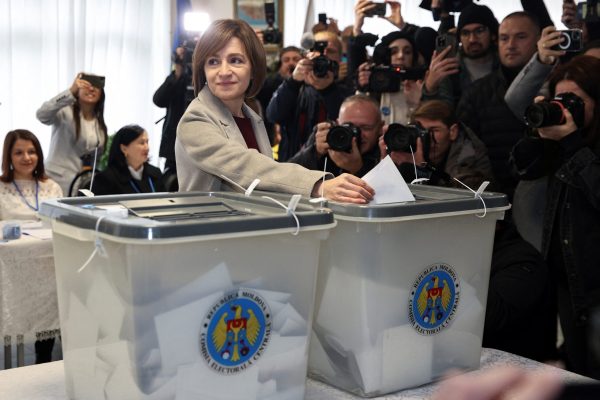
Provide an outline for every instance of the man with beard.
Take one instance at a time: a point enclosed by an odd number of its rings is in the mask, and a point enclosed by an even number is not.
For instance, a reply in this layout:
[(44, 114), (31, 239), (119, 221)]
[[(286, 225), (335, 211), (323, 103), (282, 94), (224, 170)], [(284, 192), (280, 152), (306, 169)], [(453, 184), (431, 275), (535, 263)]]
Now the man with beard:
[(540, 37), (540, 26), (536, 17), (526, 12), (514, 12), (506, 17), (500, 24), (498, 38), (498, 47), (501, 66), (494, 72), (476, 81), (463, 93), (457, 108), (457, 114), (460, 120), (472, 129), (487, 146), (492, 167), (498, 186), (497, 191), (507, 193), (511, 199), (517, 180), (510, 174), (509, 155), (511, 150), (514, 145), (523, 135), (525, 128), (524, 122), (515, 116), (504, 100), (504, 96), (511, 83), (535, 53), (537, 49), (537, 42)]
[(457, 29), (457, 36), (461, 44), (459, 57), (447, 57), (450, 47), (439, 53), (435, 52), (423, 86), (423, 100), (440, 99), (456, 103), (464, 90), (470, 86), (472, 82), (489, 74), (499, 67), (499, 63), (496, 45), (498, 28), (498, 22), (489, 7), (471, 4), (462, 11), (459, 18)]

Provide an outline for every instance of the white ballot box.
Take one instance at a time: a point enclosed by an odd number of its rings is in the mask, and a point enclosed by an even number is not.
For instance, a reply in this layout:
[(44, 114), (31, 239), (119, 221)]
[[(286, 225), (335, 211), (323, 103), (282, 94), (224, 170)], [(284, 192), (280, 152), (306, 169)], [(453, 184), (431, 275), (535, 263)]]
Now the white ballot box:
[(272, 201), (258, 196), (248, 197), (232, 193), (164, 193), (154, 194), (61, 199), (42, 204), (41, 216), (52, 225), (67, 394), (76, 400), (201, 399), (303, 399), (304, 393), (320, 243), (335, 224), (332, 212), (300, 204), (293, 214)]
[(441, 376), (450, 368), (475, 369), (479, 364), (494, 235), (497, 220), (502, 218), (509, 205), (505, 195), (486, 193), (479, 197), (468, 191), (427, 186), (409, 185), (417, 201), (370, 206), (360, 206), (328, 203), (334, 213), (337, 224), (321, 247), (309, 365), (310, 376), (367, 398), (427, 383)]

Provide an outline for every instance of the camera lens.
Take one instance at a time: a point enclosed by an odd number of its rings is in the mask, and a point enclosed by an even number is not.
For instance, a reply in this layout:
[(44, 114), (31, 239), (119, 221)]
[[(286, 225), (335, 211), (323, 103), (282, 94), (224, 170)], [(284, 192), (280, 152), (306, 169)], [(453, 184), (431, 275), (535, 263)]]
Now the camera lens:
[(313, 72), (315, 76), (321, 78), (326, 77), (329, 70), (329, 59), (326, 57), (321, 55), (313, 59)]
[(397, 123), (393, 123), (389, 125), (389, 126), (387, 131), (384, 136), (384, 141), (389, 151), (395, 151), (410, 152), (411, 146), (414, 152), (416, 149), (416, 137), (410, 128)]
[(391, 84), (392, 78), (391, 80), (391, 75), (382, 70), (374, 70), (370, 76), (369, 85), (372, 90), (378, 92), (382, 92), (386, 90)]
[(360, 129), (351, 123), (346, 124), (338, 125), (331, 127), (327, 135), (326, 140), (332, 150), (338, 151), (351, 152), (352, 148), (352, 141), (353, 137), (360, 138)]
[(528, 125), (535, 128), (557, 125), (561, 124), (563, 121), (563, 111), (561, 106), (555, 102), (541, 102), (529, 106), (525, 112), (525, 120)]
[(339, 64), (335, 61), (331, 60), (324, 55), (328, 42), (326, 41), (315, 41), (314, 45), (310, 51), (318, 52), (320, 55), (313, 59), (313, 72), (316, 77), (321, 78), (326, 77), (329, 71), (333, 72), (336, 76), (339, 69)]
[(369, 87), (371, 91), (378, 92), (396, 92), (400, 90), (400, 85), (405, 72), (400, 67), (386, 66), (377, 66), (372, 69), (369, 79)]
[(280, 43), (281, 39), (281, 35), (278, 29), (273, 27), (269, 27), (263, 31), (263, 40), (265, 44), (276, 44)]
[(421, 138), (423, 149), (423, 155), (425, 160), (429, 160), (429, 154), (431, 143), (431, 136), (428, 129), (426, 129), (418, 123), (405, 126), (397, 123), (392, 123), (389, 126), (387, 131), (384, 136), (384, 141), (387, 147), (388, 151), (399, 151), (409, 153), (417, 151), (417, 138)]
[(561, 38), (563, 39), (561, 43), (559, 43), (559, 48), (563, 50), (569, 49), (571, 45), (571, 36), (566, 32), (561, 32)]

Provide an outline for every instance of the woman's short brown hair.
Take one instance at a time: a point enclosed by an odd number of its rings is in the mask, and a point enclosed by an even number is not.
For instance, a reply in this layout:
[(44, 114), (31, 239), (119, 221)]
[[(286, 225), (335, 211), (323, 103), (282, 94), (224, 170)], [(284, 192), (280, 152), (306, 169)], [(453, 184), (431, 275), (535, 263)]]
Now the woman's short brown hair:
[(0, 176), (0, 180), (8, 183), (14, 181), (14, 169), (12, 166), (12, 158), (11, 154), (15, 144), (18, 139), (29, 141), (31, 141), (35, 149), (38, 159), (37, 164), (33, 172), (34, 178), (41, 181), (45, 181), (47, 177), (45, 173), (43, 152), (38, 139), (30, 130), (19, 129), (8, 132), (4, 141), (2, 167), (2, 175)]
[(234, 37), (238, 38), (243, 44), (250, 61), (252, 70), (252, 79), (246, 93), (247, 97), (254, 97), (260, 90), (265, 79), (267, 70), (266, 63), (266, 55), (263, 45), (252, 28), (245, 21), (233, 19), (222, 19), (213, 22), (204, 32), (196, 45), (193, 57), (193, 83), (196, 96), (206, 83), (206, 77), (204, 69), (207, 59), (215, 54), (227, 44)]

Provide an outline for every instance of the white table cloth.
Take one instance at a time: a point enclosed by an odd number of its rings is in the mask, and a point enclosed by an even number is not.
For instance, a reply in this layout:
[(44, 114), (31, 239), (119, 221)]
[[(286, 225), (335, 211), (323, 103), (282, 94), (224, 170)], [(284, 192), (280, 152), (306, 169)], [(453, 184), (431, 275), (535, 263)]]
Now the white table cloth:
[[(66, 400), (63, 361), (49, 363), (0, 371), (0, 394), (2, 399), (37, 400)], [(528, 370), (553, 370), (558, 372), (566, 382), (583, 382), (590, 381), (590, 379), (505, 352), (492, 349), (483, 349), (481, 361), (481, 371), (497, 366), (504, 365), (518, 366)], [(356, 400), (361, 398), (339, 390), (323, 383), (308, 379), (305, 400), (316, 400), (347, 399)], [(407, 399), (426, 399), (430, 398), (437, 385), (430, 384), (414, 389), (406, 390), (393, 394), (376, 398), (388, 400)], [(469, 374), (476, 374), (480, 371), (474, 371)]]
[[(0, 243), (0, 337), (24, 335), (24, 340), (28, 342), (37, 338), (44, 339), (58, 333), (59, 323), (56, 284), (52, 240), (27, 235), (23, 235), (20, 239)], [(39, 229), (40, 236), (47, 236), (45, 230)]]

